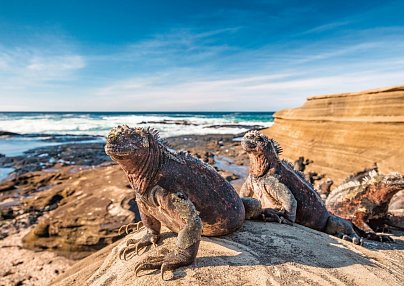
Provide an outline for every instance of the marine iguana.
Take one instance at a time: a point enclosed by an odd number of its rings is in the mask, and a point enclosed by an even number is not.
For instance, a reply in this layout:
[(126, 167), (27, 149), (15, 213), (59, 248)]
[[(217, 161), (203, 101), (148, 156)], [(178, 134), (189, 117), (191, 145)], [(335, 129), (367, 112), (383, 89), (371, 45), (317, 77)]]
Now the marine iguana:
[(326, 200), (331, 191), (331, 187), (334, 183), (332, 179), (328, 178), (326, 180), (321, 183), (318, 187), (317, 193), (318, 192), (320, 196), (323, 200), (324, 201)]
[(177, 234), (176, 248), (164, 256), (156, 257), (147, 257), (136, 265), (136, 274), (142, 270), (155, 269), (160, 269), (163, 280), (165, 271), (188, 265), (193, 262), (197, 254), (201, 236), (219, 236), (231, 233), (238, 229), (245, 219), (260, 217), (262, 213), (260, 201), (252, 199), (241, 200), (234, 188), (209, 165), (185, 152), (176, 152), (169, 149), (156, 130), (148, 128), (130, 128), (124, 125), (112, 129), (108, 135), (105, 150), (108, 155), (119, 164), (126, 174), (134, 191), (142, 222), (147, 231), (141, 240), (129, 239), (126, 246), (119, 255), (125, 259), (128, 253), (138, 253), (139, 248), (144, 248), (150, 245), (155, 245), (159, 239), (161, 223)]
[(240, 191), (241, 197), (254, 197), (260, 200), (263, 208), (269, 208), (274, 207), (278, 209), (291, 221), (319, 231), (338, 236), (357, 244), (361, 244), (363, 242), (353, 229), (351, 222), (331, 214), (327, 210), (322, 200), (311, 184), (305, 180), (303, 174), (294, 170), (292, 165), (288, 162), (278, 158), (282, 150), (279, 144), (274, 139), (269, 139), (264, 135), (257, 131), (249, 131), (244, 136), (241, 142), (243, 148), (248, 154), (250, 161), (250, 170), (247, 178)]
[(361, 235), (373, 240), (391, 242), (392, 240), (389, 236), (383, 235), (377, 235), (375, 232), (379, 226), (383, 228), (385, 223), (388, 224), (388, 210), (389, 204), (393, 196), (399, 191), (404, 189), (404, 178), (398, 173), (390, 173), (386, 175), (380, 175), (374, 167), (366, 176), (362, 172), (350, 177), (341, 185), (330, 193), (326, 201), (326, 207), (332, 213), (352, 221), (354, 225), (358, 228), (357, 232)]
[(313, 160), (306, 159), (305, 161), (304, 156), (300, 156), (294, 163), (294, 170), (302, 172), (306, 171), (305, 170), (306, 166), (314, 162), (313, 161)]

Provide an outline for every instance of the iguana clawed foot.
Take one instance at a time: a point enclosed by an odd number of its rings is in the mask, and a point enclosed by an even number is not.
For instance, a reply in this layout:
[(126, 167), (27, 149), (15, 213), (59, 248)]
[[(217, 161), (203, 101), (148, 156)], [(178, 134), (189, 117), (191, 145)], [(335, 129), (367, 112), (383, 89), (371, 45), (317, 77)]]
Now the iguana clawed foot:
[(163, 256), (158, 256), (154, 257), (152, 256), (148, 257), (141, 261), (136, 264), (135, 269), (135, 274), (138, 278), (138, 272), (145, 270), (161, 269), (161, 276), (164, 281), (164, 273), (168, 270), (174, 270), (180, 267), (185, 266), (192, 264), (196, 256), (198, 247), (200, 242), (198, 242), (187, 249), (183, 249), (176, 247), (174, 250)]
[(275, 210), (273, 209), (267, 208), (262, 210), (262, 219), (266, 222), (277, 222), (281, 224), (284, 224), (293, 225), (293, 222), (289, 220), (286, 216), (284, 212)]
[(353, 233), (349, 235), (347, 234), (342, 233), (338, 233), (337, 236), (338, 237), (342, 239), (353, 243), (357, 245), (363, 245), (363, 238), (359, 237), (357, 234)]
[[(135, 255), (139, 255), (139, 251), (143, 248), (148, 247), (146, 246), (153, 245), (155, 248), (157, 242), (159, 238), (159, 236), (154, 234), (148, 233), (146, 233), (142, 238), (138, 239), (129, 239), (126, 244), (128, 245), (120, 251), (119, 255), (120, 259), (126, 260), (134, 256)], [(129, 257), (127, 256), (131, 254), (135, 253)]]
[(373, 232), (369, 232), (367, 233), (366, 234), (366, 238), (370, 240), (382, 242), (394, 242), (394, 241), (390, 236), (381, 234), (377, 234)]
[(140, 221), (136, 223), (131, 223), (124, 225), (121, 226), (118, 231), (118, 235), (120, 235), (123, 233), (124, 233), (128, 234), (132, 232), (133, 233), (137, 232), (143, 229), (144, 229), (144, 227), (142, 221)]

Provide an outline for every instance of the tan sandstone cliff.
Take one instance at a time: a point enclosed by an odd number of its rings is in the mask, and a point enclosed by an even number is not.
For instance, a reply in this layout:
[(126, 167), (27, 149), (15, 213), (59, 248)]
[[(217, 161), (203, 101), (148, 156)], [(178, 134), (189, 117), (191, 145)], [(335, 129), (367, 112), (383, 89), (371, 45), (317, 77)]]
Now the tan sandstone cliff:
[(302, 156), (314, 160), (313, 164), (309, 165), (308, 169), (323, 173), (332, 178), (338, 184), (347, 176), (362, 169), (370, 167), (376, 162), (382, 173), (393, 171), (404, 172), (404, 85), (395, 87), (364, 91), (356, 93), (348, 93), (309, 97), (302, 107), (283, 110), (276, 112), (274, 125), (264, 131), (265, 134), (276, 139), (282, 146), (284, 150), (283, 156), (293, 161)]

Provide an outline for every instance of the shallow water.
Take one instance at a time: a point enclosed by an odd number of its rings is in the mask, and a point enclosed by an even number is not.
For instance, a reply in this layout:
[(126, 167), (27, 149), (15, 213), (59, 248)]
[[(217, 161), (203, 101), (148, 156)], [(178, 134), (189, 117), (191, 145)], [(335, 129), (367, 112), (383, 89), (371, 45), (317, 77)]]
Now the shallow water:
[(6, 178), (13, 170), (14, 172), (14, 169), (12, 168), (0, 168), (0, 182)]
[(78, 141), (72, 140), (68, 140), (64, 142), (52, 142), (46, 141), (50, 137), (36, 137), (30, 138), (32, 137), (16, 136), (9, 136), (11, 137), (0, 138), (0, 153), (5, 155), (9, 157), (14, 156), (18, 156), (22, 155), (26, 151), (36, 148), (41, 147), (51, 146), (70, 143), (92, 143), (103, 142), (104, 140), (103, 138), (99, 138), (91, 140), (82, 140)]

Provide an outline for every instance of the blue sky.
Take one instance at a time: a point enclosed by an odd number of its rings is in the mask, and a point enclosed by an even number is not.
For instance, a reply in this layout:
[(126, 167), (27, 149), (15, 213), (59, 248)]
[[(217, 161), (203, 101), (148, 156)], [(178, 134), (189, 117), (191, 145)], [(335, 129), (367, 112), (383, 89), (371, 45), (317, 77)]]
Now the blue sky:
[(121, 0), (110, 1), (60, 0), (40, 1), (0, 0), (0, 111), (269, 111), (301, 105), (308, 96), (404, 84), (404, 1), (268, 1), (260, 0), (238, 1), (134, 1)]

